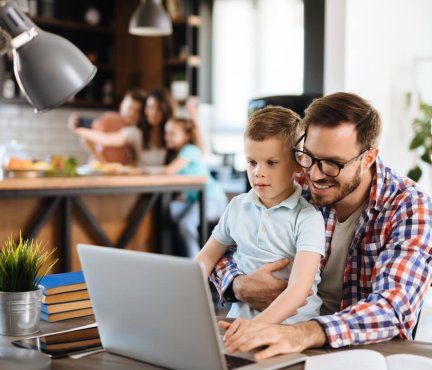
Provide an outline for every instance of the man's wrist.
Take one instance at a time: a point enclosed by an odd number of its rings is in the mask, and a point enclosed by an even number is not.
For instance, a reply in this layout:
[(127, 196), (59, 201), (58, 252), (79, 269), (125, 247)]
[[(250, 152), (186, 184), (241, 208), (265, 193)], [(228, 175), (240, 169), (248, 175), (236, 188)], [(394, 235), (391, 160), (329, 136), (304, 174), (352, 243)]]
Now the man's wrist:
[(232, 303), (238, 302), (240, 301), (237, 297), (236, 292), (238, 289), (238, 284), (239, 280), (238, 277), (242, 275), (237, 275), (231, 282), (231, 283), (227, 288), (224, 293), (224, 298), (227, 302)]
[(323, 347), (327, 343), (327, 339), (326, 334), (323, 328), (319, 322), (315, 320), (304, 322), (298, 324), (303, 332), (301, 334), (305, 341), (305, 348), (312, 348)]

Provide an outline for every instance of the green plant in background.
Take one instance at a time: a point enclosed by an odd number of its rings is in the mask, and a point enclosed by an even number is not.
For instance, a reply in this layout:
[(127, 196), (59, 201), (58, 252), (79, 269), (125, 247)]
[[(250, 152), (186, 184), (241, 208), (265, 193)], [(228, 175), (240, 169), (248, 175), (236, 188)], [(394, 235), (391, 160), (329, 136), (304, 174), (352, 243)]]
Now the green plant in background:
[(55, 250), (47, 251), (41, 247), (41, 243), (34, 240), (23, 239), (20, 234), (19, 242), (15, 242), (11, 236), (6, 240), (0, 253), (0, 291), (5, 292), (23, 292), (37, 290), (41, 279), (50, 271), (58, 259), (53, 260), (43, 272), (40, 271)]
[[(413, 124), (414, 136), (410, 144), (409, 149), (419, 152), (421, 160), (427, 164), (432, 165), (432, 106), (425, 103), (420, 103), (420, 116), (414, 120)], [(409, 170), (407, 176), (417, 182), (422, 177), (422, 171), (419, 165), (419, 163)]]

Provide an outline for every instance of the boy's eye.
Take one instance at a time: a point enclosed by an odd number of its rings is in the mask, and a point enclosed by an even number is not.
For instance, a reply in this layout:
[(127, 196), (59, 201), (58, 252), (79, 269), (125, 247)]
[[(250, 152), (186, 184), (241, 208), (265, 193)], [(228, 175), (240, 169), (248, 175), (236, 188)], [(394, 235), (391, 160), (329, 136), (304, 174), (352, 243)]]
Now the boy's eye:
[(247, 163), (252, 166), (256, 166), (257, 162), (256, 164), (256, 161), (252, 160), (248, 160)]
[(267, 162), (269, 166), (273, 166), (277, 164), (279, 162), (275, 161), (269, 161)]

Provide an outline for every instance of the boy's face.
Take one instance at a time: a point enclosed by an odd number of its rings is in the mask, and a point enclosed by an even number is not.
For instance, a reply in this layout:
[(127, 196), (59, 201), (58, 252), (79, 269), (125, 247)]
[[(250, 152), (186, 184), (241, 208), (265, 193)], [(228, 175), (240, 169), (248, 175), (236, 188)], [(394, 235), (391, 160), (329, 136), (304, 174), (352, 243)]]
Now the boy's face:
[(291, 150), (287, 146), (282, 138), (278, 137), (273, 137), (260, 142), (252, 140), (248, 138), (245, 139), (245, 152), (247, 163), (247, 172), (249, 182), (252, 188), (257, 194), (263, 204), (268, 208), (275, 206), (288, 197), (294, 192), (294, 173), (300, 169), (292, 159)]

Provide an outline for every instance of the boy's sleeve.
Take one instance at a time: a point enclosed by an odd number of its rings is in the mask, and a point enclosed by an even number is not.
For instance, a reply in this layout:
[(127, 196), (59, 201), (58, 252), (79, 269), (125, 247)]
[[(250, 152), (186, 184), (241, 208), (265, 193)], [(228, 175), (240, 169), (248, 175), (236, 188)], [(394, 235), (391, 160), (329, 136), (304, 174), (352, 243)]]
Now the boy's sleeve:
[(325, 256), (325, 225), (323, 217), (321, 213), (313, 208), (311, 207), (304, 210), (299, 216), (296, 227), (297, 232), (296, 235), (296, 252), (303, 251), (315, 252)]

